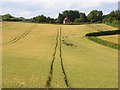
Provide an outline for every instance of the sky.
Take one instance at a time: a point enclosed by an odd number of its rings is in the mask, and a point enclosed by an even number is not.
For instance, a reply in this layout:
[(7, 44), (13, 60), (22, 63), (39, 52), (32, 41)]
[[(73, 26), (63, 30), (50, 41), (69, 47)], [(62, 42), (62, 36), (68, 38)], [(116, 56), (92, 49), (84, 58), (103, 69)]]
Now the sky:
[[(78, 10), (79, 12), (83, 12), (87, 14), (92, 10), (102, 10), (104, 14), (107, 14), (114, 10), (117, 10), (118, 8), (118, 0), (70, 0), (72, 1), (68, 0), (2, 0), (2, 5), (0, 3), (0, 7), (2, 6), (2, 10), (0, 9), (0, 15), (6, 14), (8, 13), (14, 16), (19, 17), (31, 18), (35, 16), (42, 15), (42, 14), (46, 16), (49, 16), (53, 18), (57, 18), (59, 13), (61, 13), (65, 10)], [(0, 1), (1, 3), (1, 0)]]

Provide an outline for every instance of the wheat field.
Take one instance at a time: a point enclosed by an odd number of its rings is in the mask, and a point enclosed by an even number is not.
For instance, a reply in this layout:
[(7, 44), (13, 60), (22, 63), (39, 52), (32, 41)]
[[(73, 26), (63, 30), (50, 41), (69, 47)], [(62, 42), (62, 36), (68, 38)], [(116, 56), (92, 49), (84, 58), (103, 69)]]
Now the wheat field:
[[(85, 37), (85, 34), (91, 32), (95, 32), (103, 30), (115, 30), (116, 28), (103, 24), (96, 24), (74, 25), (65, 25), (43, 24), (26, 23), (18, 22), (3, 22), (2, 28), (2, 35), (3, 39), (2, 48), (3, 48), (2, 63), (3, 67), (2, 68), (3, 75), (2, 79), (2, 84), (4, 88), (44, 88), (48, 87), (51, 88), (117, 88), (118, 86), (118, 50), (114, 49), (101, 45), (90, 40)], [(102, 37), (103, 39), (110, 40), (116, 43), (116, 42), (118, 38), (111, 35), (110, 39), (106, 37)], [(52, 63), (53, 60), (53, 65)]]

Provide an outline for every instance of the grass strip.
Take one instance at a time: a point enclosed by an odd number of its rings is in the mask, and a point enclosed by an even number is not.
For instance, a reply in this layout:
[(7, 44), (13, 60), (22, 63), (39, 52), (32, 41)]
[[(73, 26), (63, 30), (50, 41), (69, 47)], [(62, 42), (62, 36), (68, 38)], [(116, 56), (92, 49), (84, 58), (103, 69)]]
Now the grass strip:
[(87, 38), (102, 45), (113, 48), (113, 49), (117, 49), (120, 50), (120, 44), (118, 44), (104, 40), (101, 39), (93, 36)]

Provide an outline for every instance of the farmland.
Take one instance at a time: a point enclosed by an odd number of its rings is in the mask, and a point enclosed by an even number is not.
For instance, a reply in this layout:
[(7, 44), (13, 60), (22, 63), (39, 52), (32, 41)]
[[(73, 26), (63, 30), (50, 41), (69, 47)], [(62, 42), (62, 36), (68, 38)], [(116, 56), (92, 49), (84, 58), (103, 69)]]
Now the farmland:
[[(43, 88), (47, 87), (54, 88), (117, 88), (118, 86), (118, 51), (115, 49), (110, 48), (99, 44), (90, 40), (86, 37), (85, 36), (86, 33), (111, 30), (115, 30), (118, 29), (104, 24), (96, 24), (74, 25), (65, 25), (43, 24), (26, 23), (18, 22), (3, 22), (3, 28), (2, 33), (3, 41), (2, 45), (3, 49), (3, 57), (2, 55), (3, 61), (3, 78), (2, 83), (4, 88), (12, 87), (19, 88)], [(117, 43), (117, 36), (111, 36), (107, 37), (102, 35), (101, 39), (104, 39), (113, 42)]]
[(110, 41), (111, 42), (119, 44), (118, 43), (118, 35), (112, 35), (108, 36), (104, 36), (98, 37), (104, 40)]

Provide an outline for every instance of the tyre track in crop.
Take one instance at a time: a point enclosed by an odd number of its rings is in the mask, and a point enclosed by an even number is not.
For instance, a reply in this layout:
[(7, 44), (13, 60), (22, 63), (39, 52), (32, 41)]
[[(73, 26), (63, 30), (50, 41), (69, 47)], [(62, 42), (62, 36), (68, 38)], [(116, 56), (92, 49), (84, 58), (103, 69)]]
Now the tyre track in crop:
[(54, 63), (54, 62), (56, 58), (54, 57), (56, 57), (56, 53), (58, 45), (59, 42), (60, 46), (59, 49), (60, 55), (59, 53), (60, 59), (60, 64), (62, 71), (62, 72), (64, 79), (65, 85), (69, 88), (68, 80), (67, 77), (64, 67), (62, 55), (62, 37), (61, 26), (59, 26), (59, 30), (57, 31), (56, 40), (55, 49), (53, 54), (53, 58), (50, 66), (50, 70), (48, 75), (48, 79), (47, 79), (45, 87), (48, 88), (50, 87), (53, 76), (53, 72), (54, 66), (53, 67)]
[(64, 66), (63, 62), (62, 53), (62, 34), (61, 25), (60, 27), (60, 38), (59, 36), (60, 42), (60, 48), (59, 46), (60, 54), (61, 64), (62, 72), (64, 77), (64, 81), (67, 87), (70, 88), (69, 85), (67, 77)]
[(70, 88), (68, 82), (67, 76), (65, 70), (63, 62), (62, 53), (62, 37), (61, 26), (59, 26), (59, 28), (57, 32), (56, 39), (55, 49), (53, 54), (53, 58), (50, 66), (50, 70), (48, 75), (48, 79), (47, 79), (45, 87), (48, 88), (50, 87), (53, 76), (54, 62), (56, 58), (56, 53), (58, 45), (58, 42), (60, 44), (59, 49), (60, 55), (59, 53), (60, 59), (60, 64), (62, 71), (64, 79), (65, 85), (69, 88)]
[(11, 44), (9, 43), (14, 43), (18, 41), (28, 35), (37, 25), (34, 25), (30, 27), (30, 29), (29, 27), (27, 31), (20, 35), (14, 38), (8, 42), (3, 44), (4, 45)]
[(46, 80), (46, 85), (44, 85), (48, 88), (51, 84), (51, 82), (53, 74), (53, 70), (54, 66), (53, 67), (56, 55), (56, 53), (58, 45), (59, 32), (59, 30), (57, 30), (56, 41), (55, 47), (53, 55), (53, 57), (50, 67), (50, 69), (47, 81)]

